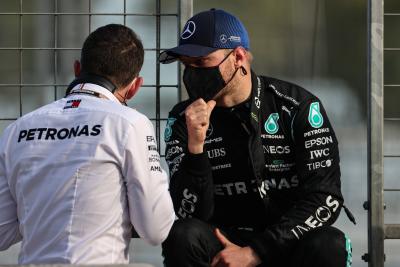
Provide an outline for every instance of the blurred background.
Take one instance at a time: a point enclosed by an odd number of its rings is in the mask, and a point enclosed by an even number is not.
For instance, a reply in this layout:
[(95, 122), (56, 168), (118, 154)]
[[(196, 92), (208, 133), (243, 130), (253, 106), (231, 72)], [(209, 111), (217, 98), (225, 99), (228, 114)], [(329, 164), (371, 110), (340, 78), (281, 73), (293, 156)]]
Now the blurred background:
[[(353, 267), (368, 266), (360, 257), (367, 252), (367, 213), (362, 206), (367, 199), (367, 0), (284, 0), (241, 1), (229, 0), (193, 0), (193, 13), (214, 7), (223, 9), (234, 14), (242, 20), (250, 34), (250, 49), (254, 56), (253, 68), (257, 73), (297, 83), (318, 96), (324, 104), (339, 140), (342, 172), (342, 189), (346, 204), (356, 217), (357, 225), (352, 225), (343, 212), (335, 225), (346, 232), (353, 242)], [(87, 34), (98, 27), (110, 23), (126, 24), (140, 35), (146, 49), (144, 66), (141, 72), (145, 85), (128, 105), (144, 113), (153, 121), (158, 137), (162, 137), (168, 112), (181, 96), (179, 84), (179, 64), (157, 65), (158, 49), (165, 49), (176, 45), (179, 31), (179, 0), (107, 0), (0, 0), (0, 132), (17, 118), (41, 106), (63, 97), (67, 84), (73, 80), (73, 61), (80, 58), (80, 48)], [(400, 114), (399, 100), (400, 68), (400, 53), (388, 50), (385, 54), (385, 83), (394, 85), (385, 87), (385, 118), (398, 118)], [(161, 248), (147, 245), (139, 239), (134, 239), (131, 248), (131, 262), (149, 263), (157, 267), (162, 267)], [(400, 155), (399, 133), (400, 125), (398, 120), (387, 120), (385, 124), (385, 154)], [(400, 47), (400, 16), (386, 16), (385, 21), (385, 47)], [(385, 197), (385, 223), (400, 223), (400, 192), (386, 192)], [(385, 187), (400, 188), (398, 167), (399, 158), (385, 158)], [(385, 241), (386, 267), (400, 267), (400, 240)], [(16, 264), (19, 244), (4, 252), (0, 252), (0, 264)], [(385, 0), (385, 12), (400, 12), (400, 0)], [(160, 138), (160, 152), (164, 155), (164, 143)], [(162, 14), (158, 18), (157, 11)]]

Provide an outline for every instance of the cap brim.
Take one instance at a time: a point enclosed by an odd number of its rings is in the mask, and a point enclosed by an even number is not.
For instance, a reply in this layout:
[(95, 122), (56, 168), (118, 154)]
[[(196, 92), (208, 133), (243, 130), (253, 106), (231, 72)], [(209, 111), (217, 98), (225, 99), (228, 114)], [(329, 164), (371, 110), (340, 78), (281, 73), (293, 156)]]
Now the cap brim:
[(177, 60), (180, 56), (196, 57), (200, 57), (205, 56), (219, 49), (220, 48), (215, 48), (203, 46), (192, 44), (184, 44), (186, 45), (181, 45), (164, 51), (159, 55), (159, 59), (160, 63), (164, 64), (168, 64), (173, 62)]

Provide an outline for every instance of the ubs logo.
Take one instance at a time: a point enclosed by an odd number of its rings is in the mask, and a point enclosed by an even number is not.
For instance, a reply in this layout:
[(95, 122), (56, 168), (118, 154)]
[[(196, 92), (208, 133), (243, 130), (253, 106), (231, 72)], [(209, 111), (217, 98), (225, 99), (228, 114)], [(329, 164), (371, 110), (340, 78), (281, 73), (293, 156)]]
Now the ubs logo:
[(183, 30), (181, 35), (181, 39), (187, 39), (189, 38), (195, 33), (196, 27), (195, 23), (192, 21), (188, 21)]

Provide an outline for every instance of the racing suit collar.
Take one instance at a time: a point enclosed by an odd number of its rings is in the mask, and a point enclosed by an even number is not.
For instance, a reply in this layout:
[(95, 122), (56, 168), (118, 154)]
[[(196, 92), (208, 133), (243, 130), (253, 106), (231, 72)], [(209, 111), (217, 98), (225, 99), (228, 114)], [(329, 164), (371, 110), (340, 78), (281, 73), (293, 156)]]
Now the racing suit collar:
[(77, 93), (82, 89), (94, 92), (99, 94), (112, 101), (122, 104), (116, 97), (114, 94), (105, 88), (101, 86), (91, 83), (80, 83), (82, 84), (78, 84), (72, 88), (71, 93)]
[(261, 111), (264, 100), (264, 94), (265, 84), (263, 79), (255, 74), (253, 70), (251, 72), (252, 86), (250, 114), (250, 123), (252, 127), (252, 131), (249, 137), (249, 153), (250, 159), (252, 163), (253, 173), (256, 179), (258, 190), (262, 199), (263, 199), (264, 205), (269, 206), (269, 196), (266, 191), (263, 184), (264, 179), (266, 176), (266, 172), (264, 155), (262, 142), (261, 137), (262, 111)]

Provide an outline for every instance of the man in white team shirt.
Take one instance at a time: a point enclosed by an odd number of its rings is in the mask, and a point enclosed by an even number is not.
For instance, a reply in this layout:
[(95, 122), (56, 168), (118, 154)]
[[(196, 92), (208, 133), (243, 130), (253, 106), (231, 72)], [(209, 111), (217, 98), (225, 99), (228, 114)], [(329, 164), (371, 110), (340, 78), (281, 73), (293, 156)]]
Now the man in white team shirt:
[(166, 174), (160, 166), (160, 159), (151, 122), (141, 113), (122, 105), (136, 93), (144, 80), (138, 75), (143, 63), (144, 51), (141, 41), (131, 29), (121, 25), (110, 24), (100, 28), (90, 34), (84, 43), (80, 61), (75, 62), (74, 68), (77, 78), (68, 88), (66, 97), (29, 113), (7, 127), (0, 140), (0, 251), (22, 240), (19, 264), (37, 263), (96, 264), (129, 263), (128, 251), (133, 225), (139, 236), (152, 245), (158, 245), (166, 238), (175, 218), (172, 202), (168, 190), (168, 180)]

